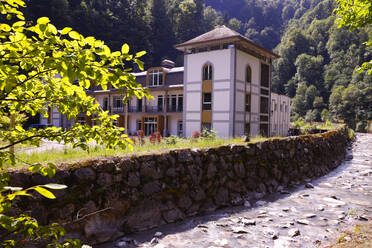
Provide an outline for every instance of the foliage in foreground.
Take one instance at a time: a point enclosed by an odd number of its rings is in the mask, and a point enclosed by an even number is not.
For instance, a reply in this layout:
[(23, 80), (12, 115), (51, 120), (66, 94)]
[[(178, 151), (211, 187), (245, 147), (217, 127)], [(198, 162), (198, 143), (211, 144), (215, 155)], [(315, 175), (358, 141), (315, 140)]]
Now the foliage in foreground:
[[(7, 215), (11, 209), (11, 204), (15, 197), (24, 196), (31, 196), (36, 193), (53, 200), (55, 196), (47, 189), (61, 189), (66, 186), (52, 184), (36, 186), (26, 189), (8, 186), (9, 177), (3, 169), (5, 163), (12, 162), (17, 164), (18, 158), (10, 149), (19, 144), (39, 145), (42, 139), (46, 139), (71, 144), (73, 148), (88, 150), (88, 142), (94, 141), (97, 145), (104, 145), (109, 148), (117, 147), (126, 148), (130, 141), (128, 137), (123, 134), (123, 129), (115, 127), (112, 122), (117, 118), (102, 110), (94, 98), (87, 96), (86, 91), (92, 84), (106, 89), (110, 85), (115, 88), (123, 88), (127, 97), (133, 96), (142, 97), (151, 97), (135, 81), (135, 77), (128, 73), (132, 64), (137, 64), (139, 68), (143, 68), (142, 62), (138, 59), (146, 52), (140, 52), (134, 55), (129, 54), (129, 46), (124, 44), (120, 51), (112, 52), (108, 46), (93, 37), (85, 37), (68, 27), (58, 30), (47, 17), (38, 18), (36, 25), (26, 21), (19, 8), (26, 6), (23, 0), (0, 0), (0, 11), (4, 21), (0, 25), (0, 116), (4, 119), (23, 114), (34, 116), (40, 114), (48, 118), (48, 109), (56, 109), (70, 119), (75, 119), (79, 113), (86, 112), (99, 126), (90, 127), (86, 125), (75, 124), (69, 131), (54, 127), (38, 130), (34, 129), (24, 130), (21, 124), (16, 121), (8, 128), (0, 129), (0, 166), (0, 228), (0, 247), (21, 247), (33, 241), (45, 240), (50, 241), (49, 247), (78, 247), (82, 244), (77, 240), (65, 240), (61, 241), (60, 236), (64, 236), (64, 229), (57, 224), (46, 226), (40, 226), (35, 219), (26, 215), (11, 216)], [(46, 168), (37, 162), (28, 169), (35, 173), (39, 172), (44, 176), (54, 177), (56, 166), (50, 162)]]

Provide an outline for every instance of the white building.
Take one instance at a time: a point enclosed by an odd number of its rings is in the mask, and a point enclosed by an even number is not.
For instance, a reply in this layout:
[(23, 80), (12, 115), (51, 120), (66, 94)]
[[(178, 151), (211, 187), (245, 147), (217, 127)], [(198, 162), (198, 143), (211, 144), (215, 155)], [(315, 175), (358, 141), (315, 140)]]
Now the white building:
[[(215, 130), (220, 137), (229, 137), (247, 135), (253, 136), (286, 135), (288, 131), (290, 110), (290, 99), (286, 96), (271, 93), (271, 76), (272, 60), (278, 58), (276, 54), (258, 45), (236, 32), (226, 27), (222, 26), (184, 43), (174, 46), (179, 50), (184, 52), (184, 67), (174, 67), (173, 61), (165, 60), (160, 67), (153, 67), (144, 72), (134, 74), (138, 83), (149, 90), (154, 99), (150, 101), (134, 98), (127, 104), (122, 104), (123, 94), (119, 94), (117, 89), (102, 90), (93, 88), (90, 94), (95, 97), (104, 109), (120, 116), (117, 125), (125, 128), (128, 135), (136, 135), (138, 130), (143, 130), (147, 136), (158, 130), (165, 136), (174, 135), (190, 137), (194, 131), (200, 131), (205, 128)], [(63, 126), (72, 124), (66, 120), (56, 120), (57, 115), (53, 112), (51, 123)], [(93, 124), (88, 116), (80, 115), (77, 120), (81, 123)]]

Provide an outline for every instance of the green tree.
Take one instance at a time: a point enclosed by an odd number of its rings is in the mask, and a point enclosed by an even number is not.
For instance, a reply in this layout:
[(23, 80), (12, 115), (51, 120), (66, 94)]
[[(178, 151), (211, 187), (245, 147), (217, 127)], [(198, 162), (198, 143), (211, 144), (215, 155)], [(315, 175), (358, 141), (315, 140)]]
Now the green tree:
[(305, 107), (308, 109), (313, 109), (314, 106), (313, 105), (315, 99), (318, 95), (319, 94), (315, 86), (314, 85), (310, 85), (306, 90), (305, 97)]
[[(345, 27), (343, 26), (349, 27), (351, 31), (365, 27), (372, 24), (372, 2), (369, 0), (337, 0), (338, 5), (335, 11), (337, 15), (336, 21), (340, 27)], [(358, 71), (366, 70), (371, 76), (372, 72), (372, 60), (369, 61), (362, 64)], [(368, 46), (372, 46), (372, 37), (370, 37), (369, 41), (365, 43)]]
[[(40, 226), (35, 219), (23, 214), (16, 216), (9, 216), (12, 200), (20, 195), (27, 196), (34, 191), (50, 199), (56, 198), (48, 189), (62, 189), (66, 186), (53, 184), (39, 185), (26, 189), (8, 186), (8, 176), (3, 169), (4, 163), (11, 159), (15, 159), (9, 149), (18, 144), (26, 144), (39, 145), (42, 139), (57, 141), (87, 150), (90, 140), (107, 147), (125, 147), (132, 142), (123, 132), (123, 128), (117, 128), (112, 122), (119, 117), (102, 110), (94, 98), (87, 95), (86, 91), (93, 85), (106, 89), (110, 86), (123, 89), (127, 97), (133, 96), (150, 98), (149, 94), (142, 89), (141, 85), (135, 82), (135, 77), (128, 73), (131, 69), (126, 65), (135, 63), (142, 69), (142, 62), (138, 59), (146, 53), (140, 52), (133, 55), (129, 54), (129, 46), (124, 44), (120, 51), (112, 52), (104, 42), (91, 37), (85, 37), (68, 27), (58, 31), (47, 17), (39, 18), (34, 25), (26, 22), (22, 13), (19, 8), (25, 6), (23, 0), (0, 0), (0, 11), (8, 19), (7, 23), (0, 23), (0, 116), (12, 115), (22, 113), (33, 116), (40, 114), (46, 117), (48, 107), (56, 109), (70, 119), (74, 119), (80, 113), (84, 112), (99, 124), (92, 127), (76, 123), (69, 131), (61, 128), (52, 127), (41, 130), (32, 129), (24, 130), (21, 124), (17, 122), (12, 128), (0, 130), (0, 197), (0, 224), (5, 230), (5, 235), (0, 236), (0, 246), (7, 247), (21, 247), (21, 240), (27, 242), (36, 239), (46, 239), (52, 242), (51, 246), (62, 247), (76, 247), (81, 245), (79, 241), (67, 240), (62, 242), (58, 237), (66, 232), (57, 224), (46, 226)], [(53, 177), (57, 166), (50, 164), (45, 167), (40, 164), (34, 164), (28, 169), (34, 172), (39, 172), (43, 175)], [(12, 235), (22, 235), (23, 239), (12, 240)]]
[(305, 116), (307, 109), (308, 109), (306, 105), (306, 97), (307, 87), (305, 83), (300, 83), (302, 84), (299, 84), (297, 89), (296, 92), (296, 96), (293, 98), (292, 103), (292, 110), (293, 114), (297, 114), (296, 113), (300, 116)]
[(312, 122), (317, 121), (319, 112), (316, 110), (309, 110), (306, 112), (305, 119), (308, 122)]
[(321, 113), (321, 119), (324, 123), (325, 122), (329, 121), (329, 111), (327, 109), (323, 109)]
[[(171, 22), (167, 15), (164, 0), (153, 0), (151, 11), (152, 20), (151, 25), (152, 37), (151, 37), (153, 49), (152, 48), (153, 57), (153, 61), (154, 65), (160, 65), (161, 60), (166, 56), (170, 56), (172, 54), (167, 54), (170, 47), (172, 47), (175, 43), (175, 38), (173, 32), (170, 32), (167, 27), (171, 27)], [(176, 59), (173, 57), (172, 55), (172, 59)]]
[(239, 31), (242, 26), (241, 20), (240, 22), (238, 19), (235, 18), (233, 18), (229, 20), (228, 27), (233, 30), (238, 31)]

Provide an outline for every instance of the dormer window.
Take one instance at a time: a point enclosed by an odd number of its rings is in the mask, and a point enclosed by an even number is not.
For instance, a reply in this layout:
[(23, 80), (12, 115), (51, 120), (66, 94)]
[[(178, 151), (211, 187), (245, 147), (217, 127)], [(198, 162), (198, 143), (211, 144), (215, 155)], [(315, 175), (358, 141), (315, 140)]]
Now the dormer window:
[(148, 72), (148, 77), (149, 87), (154, 87), (163, 85), (163, 71), (160, 69), (155, 69), (157, 70), (152, 70)]
[(204, 64), (203, 71), (203, 80), (212, 80), (212, 66), (210, 64), (206, 64), (205, 66)]

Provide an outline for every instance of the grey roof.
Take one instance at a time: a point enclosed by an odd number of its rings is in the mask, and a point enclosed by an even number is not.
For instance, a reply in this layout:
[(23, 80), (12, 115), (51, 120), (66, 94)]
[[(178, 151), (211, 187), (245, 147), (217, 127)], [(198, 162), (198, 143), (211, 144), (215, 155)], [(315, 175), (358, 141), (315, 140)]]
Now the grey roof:
[[(170, 69), (164, 68), (167, 70), (167, 74), (168, 73), (183, 72), (184, 71), (184, 67), (175, 67)], [(147, 75), (147, 71), (141, 71), (143, 72), (134, 73), (130, 73), (133, 75), (137, 77), (140, 76), (145, 76)]]
[(256, 44), (252, 41), (246, 37), (235, 31), (223, 25), (212, 30), (197, 37), (183, 43), (176, 45), (175, 44), (175, 48), (181, 51), (187, 48), (191, 48), (195, 46), (200, 46), (206, 43), (226, 41), (232, 41), (241, 42), (268, 55), (273, 58), (279, 58), (279, 56), (271, 51), (261, 46)]
[(194, 44), (197, 43), (205, 42), (215, 40), (237, 37), (241, 36), (239, 33), (223, 25), (223, 26), (214, 29), (197, 37), (183, 43), (176, 45), (176, 47)]
[[(179, 85), (183, 85), (183, 77), (184, 67), (173, 67), (175, 68), (167, 69), (169, 68), (164, 68), (165, 71), (166, 69), (166, 75), (164, 85), (156, 88), (164, 88), (172, 86), (173, 87), (178, 87)], [(143, 71), (143, 72), (136, 73), (132, 73), (132, 75), (136, 76), (136, 82), (144, 86), (146, 85), (146, 81), (147, 71)]]

